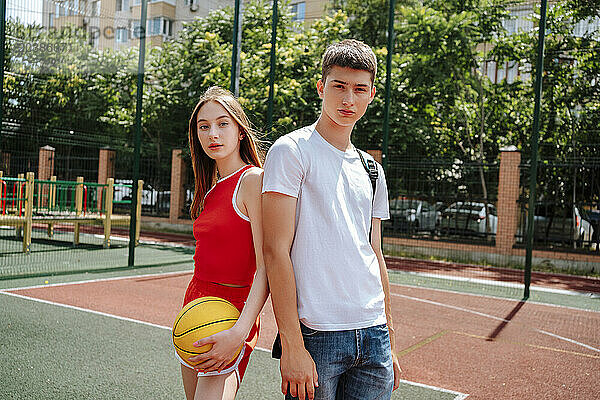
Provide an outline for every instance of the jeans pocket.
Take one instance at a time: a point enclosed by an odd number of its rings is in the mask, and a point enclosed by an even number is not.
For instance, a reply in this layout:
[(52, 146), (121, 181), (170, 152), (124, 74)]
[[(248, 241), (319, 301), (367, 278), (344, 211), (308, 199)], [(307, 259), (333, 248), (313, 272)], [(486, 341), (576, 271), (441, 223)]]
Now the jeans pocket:
[(300, 324), (301, 332), (303, 337), (310, 337), (315, 335), (320, 332), (319, 331), (312, 329), (301, 323)]

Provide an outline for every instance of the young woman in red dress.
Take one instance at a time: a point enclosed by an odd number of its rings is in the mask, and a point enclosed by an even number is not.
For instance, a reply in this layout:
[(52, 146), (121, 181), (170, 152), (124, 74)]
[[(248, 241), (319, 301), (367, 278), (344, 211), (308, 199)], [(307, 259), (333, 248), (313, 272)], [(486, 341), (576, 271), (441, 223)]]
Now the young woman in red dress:
[[(232, 328), (210, 336), (195, 343), (199, 347), (212, 343), (211, 351), (180, 361), (184, 388), (187, 399), (234, 399), (258, 336), (258, 316), (268, 296), (268, 286), (262, 253), (261, 199), (262, 173), (262, 164), (256, 136), (240, 104), (229, 91), (214, 86), (206, 91), (193, 111), (189, 125), (189, 141), (195, 179), (195, 192), (191, 210), (196, 248), (194, 256), (195, 267), (193, 276), (185, 294), (184, 305), (199, 297), (210, 296), (225, 298), (236, 306), (242, 314)], [(230, 362), (242, 344), (240, 355)], [(191, 363), (201, 362), (192, 367)]]

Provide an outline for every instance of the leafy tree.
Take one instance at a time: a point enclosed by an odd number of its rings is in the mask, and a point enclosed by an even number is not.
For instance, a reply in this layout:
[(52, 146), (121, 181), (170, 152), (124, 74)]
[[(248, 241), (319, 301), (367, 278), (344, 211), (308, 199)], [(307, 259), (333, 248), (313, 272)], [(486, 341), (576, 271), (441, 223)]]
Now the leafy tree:
[[(107, 68), (99, 59), (99, 52), (92, 51), (83, 31), (69, 27), (59, 30), (48, 30), (38, 26), (25, 25), (18, 21), (8, 20), (7, 35), (8, 40), (5, 70), (4, 120), (10, 123), (11, 129), (3, 132), (1, 144), (2, 151), (23, 154), (36, 160), (39, 147), (48, 144), (54, 146), (60, 156), (56, 160), (64, 179), (72, 179), (86, 168), (84, 158), (92, 150), (97, 155), (97, 148), (112, 142), (110, 127), (101, 120), (106, 103), (100, 93), (94, 90), (93, 75)], [(35, 169), (35, 164), (21, 165), (13, 173)]]
[[(533, 88), (537, 40), (536, 31), (507, 34), (502, 25), (508, 18), (509, 0), (398, 0), (395, 22), (396, 39), (392, 65), (392, 91), (390, 133), (390, 156), (418, 160), (443, 159), (481, 166), (476, 174), (483, 199), (489, 191), (482, 164), (496, 160), (500, 147), (513, 143), (527, 152), (531, 132)], [(72, 41), (74, 51), (60, 55), (35, 52), (18, 57), (8, 51), (7, 65), (10, 72), (5, 79), (5, 116), (23, 125), (29, 121), (48, 130), (49, 136), (74, 130), (87, 131), (95, 144), (113, 144), (128, 153), (131, 149), (135, 112), (137, 49), (93, 51), (79, 32), (62, 37), (59, 32), (47, 32), (16, 23), (8, 27), (12, 38), (29, 36), (40, 42)], [(328, 15), (307, 27), (293, 20), (287, 5), (280, 5), (275, 85), (274, 130), (271, 140), (298, 127), (314, 122), (321, 108), (314, 84), (320, 77), (320, 57), (328, 43), (352, 36), (371, 44), (378, 59), (377, 95), (366, 116), (356, 126), (353, 142), (362, 148), (380, 148), (382, 139), (387, 33), (387, 0), (335, 0)], [(213, 84), (229, 88), (233, 10), (226, 7), (187, 24), (177, 38), (147, 52), (143, 121), (143, 157), (150, 159), (168, 176), (171, 147), (187, 147), (188, 118), (201, 93)], [(600, 124), (598, 82), (600, 63), (594, 55), (599, 43), (596, 31), (573, 36), (574, 24), (599, 15), (597, 3), (571, 0), (553, 6), (549, 15), (545, 65), (542, 137), (544, 158), (575, 156), (559, 150), (578, 142), (580, 147), (600, 142), (597, 128)], [(239, 98), (259, 131), (266, 129), (271, 25), (271, 6), (266, 0), (250, 0), (244, 8)], [(519, 64), (520, 78), (493, 84), (485, 75), (483, 61)], [(449, 166), (433, 169), (425, 179), (443, 179), (457, 186), (466, 175), (445, 176)], [(3, 150), (12, 138), (4, 134)], [(560, 190), (572, 190), (563, 183)], [(467, 189), (474, 192), (476, 184)]]

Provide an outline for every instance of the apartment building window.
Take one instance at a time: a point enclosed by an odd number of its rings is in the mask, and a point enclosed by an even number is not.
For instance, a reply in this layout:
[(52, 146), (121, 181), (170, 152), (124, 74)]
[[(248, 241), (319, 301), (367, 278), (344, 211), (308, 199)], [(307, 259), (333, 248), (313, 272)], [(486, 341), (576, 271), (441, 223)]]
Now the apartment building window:
[(151, 28), (150, 31), (150, 35), (158, 35), (162, 33), (162, 23), (163, 19), (161, 17), (157, 17), (152, 20)]
[(497, 66), (495, 61), (486, 61), (485, 70), (487, 77), (494, 83), (496, 83), (496, 72)]
[(54, 15), (55, 14), (51, 13), (49, 15), (49, 27), (54, 27)]
[(598, 31), (600, 28), (600, 18), (588, 18), (588, 19), (578, 22), (575, 26), (573, 31), (573, 35), (577, 37), (581, 37)]
[(129, 1), (127, 0), (116, 0), (116, 11), (127, 11), (129, 7)]
[(116, 42), (119, 43), (126, 43), (128, 40), (128, 32), (127, 28), (119, 27), (116, 31)]
[(94, 17), (100, 16), (101, 10), (101, 5), (100, 1), (93, 1), (91, 4), (91, 16)]
[(69, 0), (67, 3), (66, 9), (66, 14), (70, 16), (77, 15), (78, 15), (80, 11), (79, 6), (79, 0)]
[(66, 16), (66, 10), (65, 6), (61, 5), (57, 3), (56, 6), (56, 16), (59, 17)]
[(172, 36), (173, 32), (172, 33), (173, 25), (173, 21), (166, 19), (164, 19), (163, 22), (163, 35), (170, 36), (168, 37)]
[(290, 5), (291, 11), (293, 15), (292, 20), (297, 21), (304, 21), (305, 17), (305, 2), (299, 2), (294, 4)]
[(172, 31), (173, 21), (170, 20), (164, 17), (157, 17), (152, 19), (149, 26), (149, 35), (157, 35), (172, 36)]
[(507, 33), (512, 34), (516, 33), (517, 29), (516, 30), (517, 23), (516, 19), (511, 19), (503, 21), (503, 27), (506, 29)]
[(131, 37), (137, 39), (139, 39), (141, 36), (142, 32), (141, 25), (139, 21), (133, 21), (131, 27), (132, 34)]
[(519, 65), (519, 75), (522, 81), (527, 81), (531, 79), (531, 74), (532, 66), (530, 63), (526, 63), (522, 65)]
[(91, 35), (90, 39), (90, 43), (94, 49), (99, 47), (99, 40), (100, 36), (99, 34), (97, 35)]
[(510, 14), (510, 18), (503, 21), (503, 26), (506, 30), (508, 34), (513, 34), (521, 32), (525, 32), (533, 30), (533, 22), (529, 18), (530, 10), (520, 10), (518, 11), (512, 11)]
[(506, 79), (507, 83), (513, 83), (516, 79), (519, 73), (518, 64), (519, 63), (513, 62), (508, 62), (507, 68)]

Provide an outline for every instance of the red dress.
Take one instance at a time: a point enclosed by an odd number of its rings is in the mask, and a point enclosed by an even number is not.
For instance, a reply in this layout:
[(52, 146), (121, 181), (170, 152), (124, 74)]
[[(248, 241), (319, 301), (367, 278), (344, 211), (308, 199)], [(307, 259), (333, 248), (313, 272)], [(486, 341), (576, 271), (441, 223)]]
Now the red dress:
[[(214, 296), (226, 299), (236, 306), (241, 313), (247, 299), (256, 269), (256, 260), (251, 228), (249, 219), (237, 208), (236, 199), (242, 175), (254, 166), (248, 165), (230, 175), (217, 181), (205, 197), (203, 210), (193, 224), (193, 231), (196, 242), (194, 274), (185, 294), (184, 305), (197, 298), (207, 296)], [(246, 370), (250, 355), (256, 345), (259, 329), (259, 319), (257, 318), (244, 345), (243, 351), (221, 374), (237, 371), (240, 382)], [(216, 373), (199, 373), (198, 376), (217, 375)], [(242, 287), (225, 286), (221, 284), (237, 285)]]

